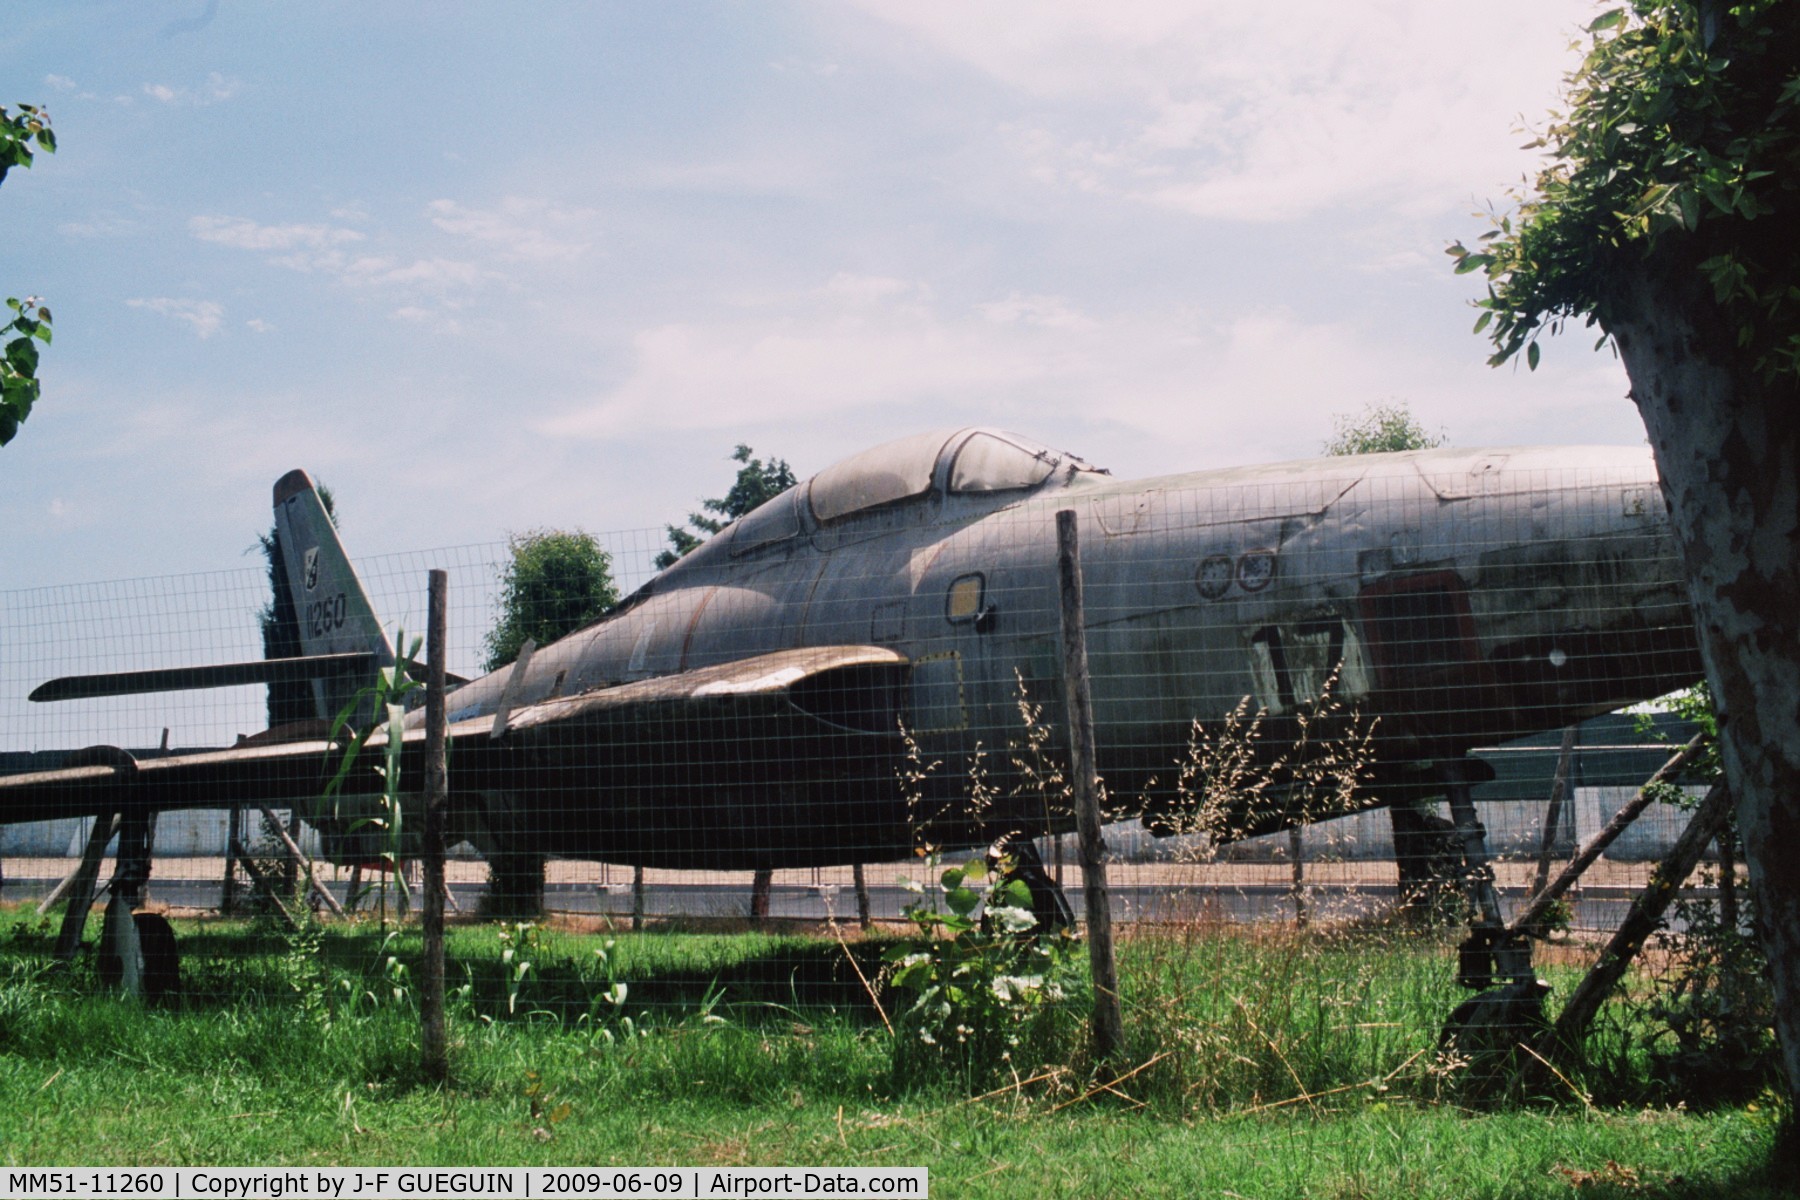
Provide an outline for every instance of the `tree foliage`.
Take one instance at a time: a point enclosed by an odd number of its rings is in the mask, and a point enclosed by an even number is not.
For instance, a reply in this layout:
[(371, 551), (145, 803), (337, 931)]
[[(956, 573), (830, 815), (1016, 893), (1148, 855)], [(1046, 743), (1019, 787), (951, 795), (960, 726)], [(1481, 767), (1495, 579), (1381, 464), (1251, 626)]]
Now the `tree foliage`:
[(584, 531), (536, 530), (509, 538), (510, 560), (501, 576), (501, 618), (487, 637), (487, 670), (493, 671), (516, 659), (527, 639), (544, 646), (601, 616), (620, 599), (612, 574), (610, 557), (593, 535)]
[(1445, 443), (1445, 435), (1431, 433), (1413, 415), (1408, 405), (1399, 400), (1386, 403), (1372, 402), (1359, 415), (1333, 414), (1334, 436), (1322, 446), (1326, 455), (1341, 456), (1435, 448)]
[[(37, 373), (39, 357), (38, 342), (47, 345), (51, 342), (51, 314), (38, 297), (23, 298), (8, 298), (6, 304), (12, 315), (0, 329), (0, 339), (7, 339), (0, 351), (0, 446), (11, 441), (41, 394)], [(56, 142), (48, 114), (35, 105), (19, 104), (15, 113), (0, 104), (0, 183), (13, 167), (31, 167), (37, 150), (54, 154)]]
[[(1800, 199), (1800, 4), (1779, 0), (1635, 0), (1590, 22), (1585, 56), (1566, 82), (1567, 112), (1555, 114), (1540, 143), (1548, 154), (1534, 182), (1471, 248), (1451, 245), (1458, 272), (1481, 272), (1488, 287), (1475, 328), (1493, 340), (1495, 364), (1522, 357), (1535, 369), (1541, 334), (1579, 316), (1599, 328), (1623, 361), (1658, 467), (1673, 534), (1689, 583), (1700, 655), (1720, 712), (1720, 743), (1766, 949), (1791, 1111), (1800, 1098), (1800, 880), (1788, 868), (1800, 835), (1800, 728), (1793, 719), (1800, 672), (1800, 241), (1791, 233)], [(1800, 1125), (1789, 1124), (1788, 1147), (1800, 1157)]]
[(771, 458), (766, 462), (754, 457), (750, 445), (739, 443), (731, 460), (742, 464), (726, 496), (701, 500), (702, 511), (688, 514), (688, 528), (673, 525), (666, 527), (670, 548), (658, 554), (654, 565), (665, 570), (703, 542), (705, 537), (719, 532), (731, 521), (743, 516), (795, 485), (798, 481), (786, 460)]
[(1717, 306), (1714, 323), (1762, 382), (1800, 381), (1800, 240), (1792, 233), (1800, 192), (1800, 6), (1778, 0), (1731, 4), (1709, 0), (1636, 0), (1599, 16), (1588, 27), (1592, 45), (1567, 82), (1568, 112), (1556, 113), (1533, 146), (1546, 148), (1548, 160), (1529, 192), (1514, 193), (1511, 212), (1491, 212), (1492, 226), (1472, 249), (1459, 242), (1449, 248), (1459, 273), (1482, 272), (1489, 286), (1475, 328), (1492, 338), (1496, 366), (1523, 352), (1530, 368), (1538, 366), (1540, 335), (1578, 316), (1609, 331), (1618, 299), (1613, 287), (1615, 269), (1660, 251), (1678, 255), (1680, 267), (1702, 278)]

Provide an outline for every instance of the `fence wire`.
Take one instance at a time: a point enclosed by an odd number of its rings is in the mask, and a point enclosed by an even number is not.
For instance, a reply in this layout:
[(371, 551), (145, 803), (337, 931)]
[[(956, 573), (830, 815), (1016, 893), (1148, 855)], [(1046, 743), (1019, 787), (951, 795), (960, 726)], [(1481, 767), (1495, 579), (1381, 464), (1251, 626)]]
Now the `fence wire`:
[[(1601, 826), (1689, 733), (1673, 716), (1620, 713), (1698, 677), (1685, 603), (1653, 480), (1634, 464), (1607, 459), (1571, 467), (1527, 454), (1395, 462), (1334, 475), (1271, 468), (1176, 484), (1129, 485), (973, 443), (940, 464), (936, 448), (832, 469), (739, 522), (661, 575), (659, 530), (597, 536), (622, 604), (563, 640), (541, 639), (528, 663), (486, 673), (519, 543), (489, 543), (353, 560), (373, 612), (391, 639), (423, 635), (427, 570), (450, 573), (449, 671), (471, 681), (453, 693), (451, 904), (465, 914), (545, 910), (644, 928), (900, 920), (927, 849), (958, 857), (1014, 833), (1070, 895), (1082, 885), (1063, 780), (1067, 745), (1052, 518), (1059, 506), (1078, 510), (1114, 910), (1121, 922), (1332, 923), (1381, 919), (1405, 903), (1408, 871), (1456, 875), (1452, 823), (1430, 763), (1470, 755), (1483, 766), (1474, 794), (1503, 903), (1511, 908)], [(84, 747), (120, 747), (159, 798), (147, 905), (182, 914), (257, 907), (261, 875), (297, 887), (274, 825), (292, 832), (339, 905), (352, 908), (393, 857), (412, 886), (418, 773), (405, 759), (400, 815), (382, 813), (365, 767), (330, 801), (318, 727), (269, 744), (258, 765), (210, 765), (163, 787), (147, 765), (244, 744), (272, 724), (269, 684), (32, 702), (29, 693), (50, 678), (260, 661), (271, 597), (267, 571), (245, 569), (0, 592), (0, 769), (11, 775), (98, 762)], [(0, 900), (38, 903), (74, 870), (100, 814), (54, 812), (55, 795), (30, 801), (43, 819), (0, 826)], [(1587, 874), (1569, 912), (1576, 931), (1610, 929), (1687, 821), (1679, 806), (1660, 802)], [(512, 601), (561, 605), (581, 581), (548, 576)], [(326, 595), (321, 615), (296, 596), (298, 625), (354, 621)]]

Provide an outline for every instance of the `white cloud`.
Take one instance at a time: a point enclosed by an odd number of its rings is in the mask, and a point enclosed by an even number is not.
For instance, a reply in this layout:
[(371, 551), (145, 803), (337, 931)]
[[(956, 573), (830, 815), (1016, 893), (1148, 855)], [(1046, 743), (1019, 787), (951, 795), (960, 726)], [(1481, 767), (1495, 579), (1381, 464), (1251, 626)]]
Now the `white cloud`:
[(276, 327), (271, 323), (260, 318), (250, 318), (245, 321), (245, 325), (254, 332), (260, 334), (273, 331)]
[(221, 325), (224, 309), (216, 302), (157, 297), (153, 298), (134, 298), (127, 301), (128, 306), (149, 311), (189, 325), (198, 338), (205, 339), (217, 333)]
[(650, 429), (706, 429), (731, 427), (752, 413), (759, 422), (808, 421), (827, 416), (910, 404), (924, 397), (978, 391), (1002, 395), (1051, 365), (1016, 346), (997, 344), (945, 320), (922, 299), (929, 291), (920, 283), (844, 273), (807, 292), (756, 298), (717, 320), (670, 323), (640, 330), (631, 340), (634, 361), (630, 376), (617, 388), (574, 411), (540, 422), (541, 431), (552, 435), (606, 437)]
[(142, 89), (144, 94), (164, 104), (173, 105), (201, 107), (229, 100), (242, 88), (239, 80), (214, 72), (209, 74), (205, 83), (197, 88), (175, 87), (159, 83), (145, 83)]
[(1015, 292), (971, 303), (937, 301), (922, 282), (843, 274), (814, 289), (758, 297), (711, 316), (641, 328), (631, 341), (631, 358), (620, 382), (554, 416), (530, 422), (534, 433), (555, 438), (632, 439), (669, 433), (733, 437), (752, 427), (791, 456), (820, 464), (887, 435), (939, 425), (983, 423), (1012, 427), (1141, 474), (1317, 455), (1335, 413), (1356, 411), (1371, 400), (1400, 397), (1430, 426), (1448, 428), (1458, 445), (1544, 440), (1543, 429), (1574, 440), (1630, 440), (1630, 417), (1615, 364), (1576, 357), (1554, 377), (1526, 380), (1484, 367), (1480, 355), (1411, 355), (1347, 317), (1317, 321), (1280, 306), (1093, 312), (1062, 296)]
[(864, 9), (919, 36), (1011, 89), (1033, 115), (1009, 123), (1014, 150), (1039, 179), (1211, 218), (1259, 221), (1287, 219), (1356, 203), (1420, 212), (1459, 202), (1474, 188), (1512, 179), (1529, 161), (1507, 132), (1517, 113), (1544, 113), (1570, 60), (1567, 36), (1594, 12), (1594, 0), (1518, 0), (1500, 32), (1484, 9), (1432, 0), (1375, 0), (1367, 5), (1315, 0), (1279, 5), (1197, 5), (1181, 0), (1117, 0), (1101, 7), (1081, 0), (1027, 0), (971, 5), (955, 0), (858, 0)]
[(364, 239), (364, 234), (347, 228), (313, 224), (262, 225), (248, 219), (213, 215), (199, 215), (189, 220), (189, 232), (199, 240), (240, 249), (265, 251), (302, 249), (327, 250)]
[(82, 238), (104, 238), (125, 236), (137, 232), (140, 227), (134, 220), (109, 214), (101, 214), (89, 220), (66, 222), (58, 225), (58, 231), (66, 236)]
[(1062, 296), (1030, 295), (1014, 292), (1004, 299), (980, 305), (977, 309), (989, 320), (1000, 324), (1020, 323), (1048, 328), (1070, 330), (1088, 330), (1096, 327), (1096, 322), (1079, 312)]
[(470, 208), (448, 199), (433, 200), (426, 210), (433, 225), (441, 231), (489, 246), (504, 260), (534, 262), (565, 261), (579, 257), (588, 250), (592, 242), (584, 235), (595, 214), (592, 210), (560, 208), (543, 201), (519, 197), (507, 197), (498, 207), (487, 209)]
[(48, 87), (61, 91), (73, 91), (77, 86), (76, 82), (68, 77), (57, 74), (47, 74), (44, 81)]
[(339, 225), (314, 223), (262, 224), (246, 218), (204, 214), (190, 219), (189, 232), (198, 240), (235, 249), (271, 253), (268, 264), (306, 274), (318, 274), (358, 289), (383, 289), (398, 292), (414, 301), (410, 308), (427, 298), (435, 298), (440, 306), (460, 307), (461, 295), (494, 281), (495, 273), (477, 263), (438, 256), (409, 258), (391, 253), (354, 253), (349, 248), (368, 240), (362, 232)]
[(343, 262), (337, 272), (346, 283), (363, 287), (395, 286), (436, 294), (475, 289), (490, 278), (490, 272), (471, 262), (441, 258), (423, 258), (404, 263), (393, 257), (369, 256)]
[(841, 272), (832, 277), (820, 290), (819, 295), (858, 306), (880, 304), (902, 299), (929, 300), (931, 293), (929, 287), (921, 282), (890, 277)]
[(815, 62), (792, 58), (785, 58), (768, 62), (769, 69), (778, 74), (788, 74), (793, 73), (813, 75), (828, 78), (838, 75), (841, 70), (839, 64), (832, 62)]

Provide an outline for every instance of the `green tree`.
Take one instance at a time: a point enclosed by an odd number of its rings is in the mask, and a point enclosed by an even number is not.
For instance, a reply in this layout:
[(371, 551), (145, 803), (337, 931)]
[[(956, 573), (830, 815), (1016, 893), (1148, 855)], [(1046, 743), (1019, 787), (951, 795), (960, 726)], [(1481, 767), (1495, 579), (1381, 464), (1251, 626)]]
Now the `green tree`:
[(1322, 445), (1326, 455), (1341, 456), (1436, 448), (1447, 441), (1442, 433), (1432, 434), (1413, 415), (1408, 405), (1400, 400), (1385, 403), (1370, 402), (1360, 415), (1333, 414), (1334, 436)]
[[(509, 538), (510, 559), (501, 575), (500, 618), (486, 640), (488, 672), (497, 670), (516, 660), (527, 639), (543, 646), (570, 633), (604, 614), (619, 598), (608, 553), (585, 531), (535, 530)], [(543, 912), (544, 854), (512, 847), (525, 839), (523, 829), (495, 824), (491, 813), (487, 824), (494, 843), (486, 850), (490, 877), (479, 908), (485, 917), (513, 919), (535, 917)]]
[(1540, 362), (1540, 336), (1578, 318), (1598, 328), (1623, 361), (1659, 467), (1674, 532), (1689, 580), (1706, 674), (1722, 713), (1721, 746), (1770, 962), (1789, 1097), (1800, 1099), (1800, 877), (1782, 861), (1800, 846), (1800, 567), (1800, 240), (1792, 233), (1800, 207), (1800, 4), (1775, 0), (1635, 0), (1592, 21), (1583, 60), (1565, 81), (1565, 112), (1554, 113), (1541, 139), (1546, 164), (1475, 245), (1451, 245), (1458, 272), (1480, 274), (1488, 284), (1475, 329), (1493, 339), (1495, 365), (1522, 355), (1532, 369)]
[(754, 457), (750, 446), (739, 443), (731, 458), (742, 465), (726, 496), (701, 500), (702, 511), (688, 514), (689, 529), (673, 525), (666, 527), (670, 548), (659, 553), (654, 561), (658, 569), (666, 569), (702, 543), (706, 537), (719, 532), (731, 521), (743, 516), (795, 485), (798, 481), (786, 460), (772, 458), (765, 462)]
[[(0, 339), (7, 339), (0, 353), (0, 446), (11, 441), (41, 393), (37, 371), (40, 354), (37, 343), (49, 344), (52, 340), (51, 313), (37, 297), (6, 299), (12, 317), (0, 328)], [(19, 104), (15, 113), (0, 104), (0, 183), (13, 167), (31, 168), (36, 150), (54, 154), (56, 142), (48, 114), (35, 105)]]
[(543, 646), (598, 618), (620, 598), (611, 571), (611, 558), (593, 535), (584, 531), (536, 530), (509, 538), (510, 559), (501, 576), (501, 618), (486, 638), (487, 670), (493, 671), (515, 660), (527, 639)]

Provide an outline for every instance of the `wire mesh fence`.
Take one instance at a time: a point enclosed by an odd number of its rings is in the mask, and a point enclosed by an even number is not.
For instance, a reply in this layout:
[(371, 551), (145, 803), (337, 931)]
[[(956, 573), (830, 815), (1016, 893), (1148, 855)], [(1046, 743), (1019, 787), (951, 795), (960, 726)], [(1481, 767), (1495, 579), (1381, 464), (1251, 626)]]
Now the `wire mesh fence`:
[[(966, 858), (1005, 836), (1038, 885), (1082, 888), (1066, 788), (1066, 693), (1058, 646), (1053, 512), (1073, 507), (1083, 528), (1087, 618), (1114, 913), (1127, 924), (1322, 925), (1379, 921), (1418, 905), (1423, 880), (1459, 912), (1473, 859), (1436, 763), (1474, 761), (1473, 798), (1504, 917), (1573, 854), (1688, 736), (1674, 717), (1619, 714), (1699, 676), (1683, 593), (1652, 476), (1635, 455), (1441, 452), (1125, 484), (1043, 449), (979, 433), (901, 442), (832, 468), (739, 521), (664, 572), (654, 569), (662, 534), (640, 530), (592, 539), (611, 588), (604, 613), (570, 604), (584, 583), (527, 558), (533, 538), (343, 562), (323, 518), (278, 507), (288, 608), (262, 568), (0, 592), (0, 770), (2, 900), (43, 903), (87, 856), (99, 889), (134, 852), (107, 831), (154, 814), (149, 880), (114, 880), (147, 906), (187, 913), (306, 904), (301, 855), (321, 882), (311, 906), (397, 902), (416, 889), (418, 695), (402, 670), (377, 704), (366, 685), (424, 626), (426, 570), (449, 571), (451, 823), (450, 903), (465, 914), (569, 913), (614, 928), (736, 927), (754, 921), (812, 930), (903, 921), (926, 854)], [(1662, 802), (1613, 845), (1569, 900), (1575, 931), (1609, 930), (1686, 824), (1686, 810)], [(289, 621), (302, 665), (268, 682), (199, 688), (157, 672), (266, 661), (268, 621)], [(69, 700), (27, 700), (47, 680), (74, 676)], [(277, 716), (275, 691), (299, 686), (301, 721)], [(350, 736), (374, 730), (361, 757), (339, 772)], [(496, 636), (509, 621), (528, 634), (507, 645)]]

